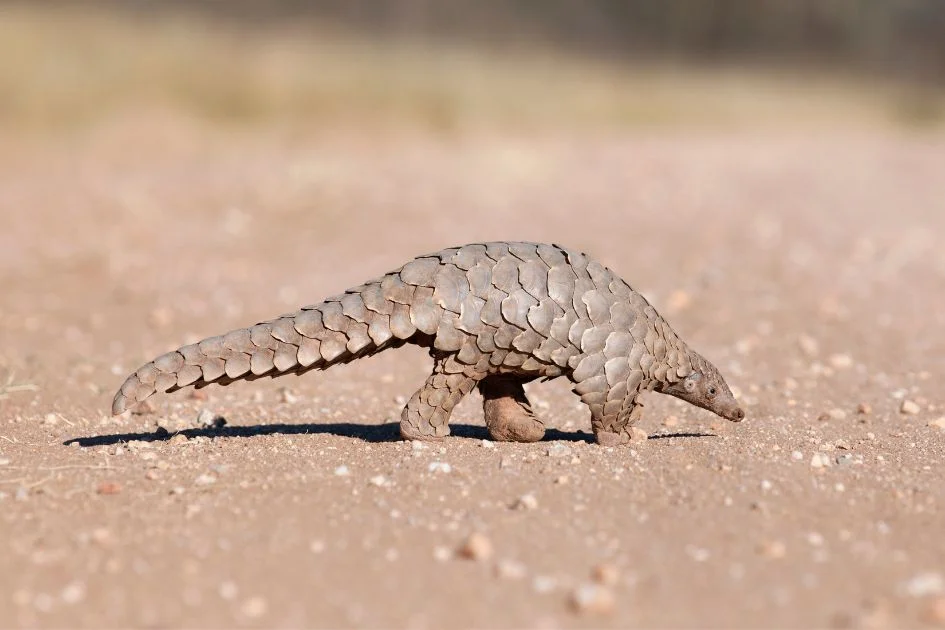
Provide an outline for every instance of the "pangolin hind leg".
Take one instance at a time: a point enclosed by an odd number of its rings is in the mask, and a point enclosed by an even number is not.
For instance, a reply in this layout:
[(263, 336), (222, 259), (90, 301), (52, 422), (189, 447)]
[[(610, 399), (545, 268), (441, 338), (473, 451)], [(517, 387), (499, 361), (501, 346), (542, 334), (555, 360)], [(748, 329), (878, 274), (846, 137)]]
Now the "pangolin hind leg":
[(522, 378), (506, 375), (493, 375), (485, 378), (478, 383), (479, 390), (483, 397), (483, 407), (486, 425), (492, 438), (497, 441), (535, 442), (541, 440), (546, 432), (543, 422), (534, 415), (525, 393)]
[(477, 379), (461, 372), (454, 372), (449, 369), (455, 363), (446, 358), (435, 359), (433, 372), (420, 389), (415, 392), (402, 411), (400, 427), (401, 437), (410, 440), (438, 440), (448, 435), (450, 431), (448, 423), (451, 413), (460, 400), (476, 386)]

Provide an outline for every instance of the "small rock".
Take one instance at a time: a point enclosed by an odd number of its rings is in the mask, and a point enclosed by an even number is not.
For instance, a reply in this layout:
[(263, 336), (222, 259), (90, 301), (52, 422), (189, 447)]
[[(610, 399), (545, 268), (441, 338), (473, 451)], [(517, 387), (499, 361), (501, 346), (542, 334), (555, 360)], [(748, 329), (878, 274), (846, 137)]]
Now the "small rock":
[(549, 446), (546, 452), (547, 456), (556, 458), (559, 457), (570, 457), (572, 453), (571, 448), (565, 444), (557, 441)]
[(222, 428), (226, 423), (226, 419), (217, 415), (205, 408), (200, 411), (198, 415), (197, 422), (200, 427), (207, 428)]
[(819, 344), (816, 339), (807, 335), (801, 335), (798, 339), (798, 344), (802, 352), (807, 356), (812, 357), (818, 354), (819, 350)]
[(489, 559), (493, 554), (493, 546), (491, 540), (483, 534), (478, 532), (474, 532), (468, 536), (466, 540), (461, 544), (456, 553), (459, 557), (476, 561), (484, 561)]
[(555, 484), (564, 485), (569, 483), (570, 479), (568, 475), (561, 475), (556, 478), (554, 482)]
[(908, 595), (916, 598), (935, 595), (942, 595), (945, 591), (945, 579), (940, 573), (934, 572), (924, 572), (914, 576), (902, 585), (902, 590)]
[(554, 590), (557, 586), (557, 581), (554, 577), (548, 576), (540, 575), (534, 577), (532, 581), (532, 587), (535, 592), (542, 594), (548, 593)]
[(645, 442), (648, 440), (648, 434), (642, 429), (638, 427), (630, 427), (628, 430), (630, 438), (630, 442), (635, 444)]
[(334, 476), (346, 476), (350, 475), (350, 469), (345, 465), (340, 465), (334, 469)]
[(851, 367), (853, 364), (853, 360), (850, 355), (837, 353), (830, 356), (830, 364), (836, 369), (845, 369)]
[(524, 578), (527, 572), (525, 565), (519, 562), (511, 560), (500, 560), (495, 567), (495, 576), (504, 579), (516, 580)]
[(289, 404), (293, 404), (297, 402), (299, 398), (292, 390), (286, 387), (284, 387), (279, 390), (281, 402)]
[(50, 426), (55, 426), (60, 421), (55, 413), (49, 413), (44, 416), (43, 424)]
[(928, 426), (932, 427), (936, 427), (940, 429), (945, 429), (945, 415), (935, 420), (929, 421)]
[(513, 509), (524, 510), (532, 510), (537, 509), (538, 505), (537, 499), (533, 494), (529, 493), (519, 497), (513, 505)]
[(581, 614), (602, 615), (606, 615), (612, 613), (615, 607), (615, 599), (613, 593), (607, 588), (603, 586), (595, 584), (586, 584), (580, 586), (572, 592), (569, 602), (574, 611)]
[(810, 466), (813, 468), (821, 468), (829, 466), (832, 464), (830, 457), (826, 453), (820, 452), (815, 452), (810, 461)]
[(72, 582), (63, 589), (61, 593), (61, 598), (64, 603), (72, 605), (80, 602), (85, 598), (86, 590), (85, 586), (79, 582)]
[(904, 399), (900, 406), (900, 413), (907, 415), (915, 415), (920, 413), (921, 409), (918, 404), (913, 401), (908, 399)]
[(202, 474), (195, 479), (195, 484), (200, 485), (211, 485), (215, 483), (217, 479), (214, 475), (208, 474), (204, 473), (206, 474)]
[(801, 461), (804, 457), (804, 455), (802, 451), (796, 450), (791, 452), (791, 456), (792, 460), (797, 461)]
[(377, 475), (370, 478), (369, 484), (374, 486), (381, 487), (388, 485), (388, 479), (383, 475)]
[(436, 546), (433, 551), (433, 555), (434, 559), (440, 562), (445, 562), (449, 560), (453, 555), (451, 551), (447, 548), (442, 546)]
[(872, 413), (872, 407), (867, 403), (859, 403), (856, 410), (858, 415), (868, 415)]
[(266, 600), (261, 597), (252, 597), (244, 601), (240, 609), (243, 615), (250, 618), (258, 618), (266, 614), (268, 607)]
[(218, 592), (221, 598), (225, 600), (234, 600), (238, 594), (238, 587), (233, 581), (225, 581), (220, 584), (218, 588)]
[(485, 439), (481, 440), (481, 447), (487, 449), (495, 449), (495, 444), (494, 442), (489, 440)]
[(120, 493), (122, 488), (121, 485), (116, 482), (102, 482), (96, 489), (97, 494), (104, 495), (116, 495)]
[(182, 433), (176, 433), (167, 440), (167, 444), (175, 446), (185, 444), (189, 441), (187, 436)]
[(6, 466), (10, 464), (11, 460), (7, 458), (4, 458), (0, 457), (0, 466)]
[(596, 565), (592, 570), (591, 577), (597, 583), (606, 586), (616, 586), (620, 577), (620, 572), (614, 565), (604, 563)]
[(846, 418), (847, 414), (845, 410), (838, 408), (833, 408), (827, 412), (828, 417), (832, 420), (842, 420)]
[(780, 559), (785, 557), (786, 553), (786, 546), (784, 542), (776, 540), (774, 541), (768, 541), (761, 544), (758, 549), (758, 552), (763, 556), (770, 559)]
[(434, 473), (442, 473), (446, 474), (450, 473), (452, 469), (450, 464), (443, 462), (437, 461), (433, 461), (428, 466), (428, 471)]

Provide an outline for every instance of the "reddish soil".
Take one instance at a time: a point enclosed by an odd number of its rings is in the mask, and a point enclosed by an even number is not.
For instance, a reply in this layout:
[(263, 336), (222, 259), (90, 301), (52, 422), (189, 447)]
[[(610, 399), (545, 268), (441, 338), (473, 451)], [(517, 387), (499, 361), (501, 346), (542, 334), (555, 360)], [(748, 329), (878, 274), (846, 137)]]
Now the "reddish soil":
[[(528, 137), (473, 136), (219, 134), (171, 118), (130, 119), (52, 142), (9, 137), (0, 148), (0, 370), (12, 386), (0, 406), (0, 627), (575, 627), (579, 626), (792, 627), (877, 627), (945, 624), (945, 396), (945, 167), (945, 140), (919, 136), (846, 132)], [(737, 425), (654, 393), (641, 425), (651, 439), (628, 448), (603, 448), (589, 441), (589, 414), (562, 381), (529, 387), (534, 405), (554, 431), (537, 444), (487, 443), (478, 395), (472, 394), (453, 415), (453, 437), (422, 448), (396, 440), (399, 408), (425, 377), (430, 358), (409, 347), (320, 373), (156, 397), (150, 411), (110, 418), (110, 398), (130, 369), (179, 344), (289, 312), (445, 246), (491, 239), (552, 241), (585, 249), (643, 291), (689, 343), (723, 369), (749, 415)], [(201, 428), (200, 411), (225, 417), (223, 428)], [(472, 560), (456, 553), (473, 532)]]

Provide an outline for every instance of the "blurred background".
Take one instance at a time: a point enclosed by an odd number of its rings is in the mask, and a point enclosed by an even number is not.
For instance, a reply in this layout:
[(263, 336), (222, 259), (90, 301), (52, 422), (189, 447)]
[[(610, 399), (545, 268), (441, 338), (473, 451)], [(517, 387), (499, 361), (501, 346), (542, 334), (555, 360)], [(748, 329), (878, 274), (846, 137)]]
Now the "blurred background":
[(143, 108), (165, 109), (227, 124), (279, 123), (310, 128), (343, 125), (406, 125), (448, 132), (482, 125), (526, 129), (534, 127), (626, 127), (660, 125), (722, 125), (846, 120), (924, 126), (940, 124), (945, 114), (941, 89), (945, 83), (945, 4), (936, 0), (723, 0), (708, 3), (697, 0), (482, 1), (356, 0), (191, 2), (170, 0), (68, 1), (0, 3), (0, 124), (34, 129), (84, 125)]

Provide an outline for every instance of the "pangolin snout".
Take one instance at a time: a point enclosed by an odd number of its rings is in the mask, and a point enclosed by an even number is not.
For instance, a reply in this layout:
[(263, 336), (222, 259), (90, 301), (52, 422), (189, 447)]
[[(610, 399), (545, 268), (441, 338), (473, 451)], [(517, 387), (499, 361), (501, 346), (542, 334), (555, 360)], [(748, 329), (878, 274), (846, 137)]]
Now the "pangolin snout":
[(727, 419), (728, 419), (734, 422), (740, 422), (745, 418), (745, 413), (740, 407), (736, 407), (735, 409), (728, 414)]

